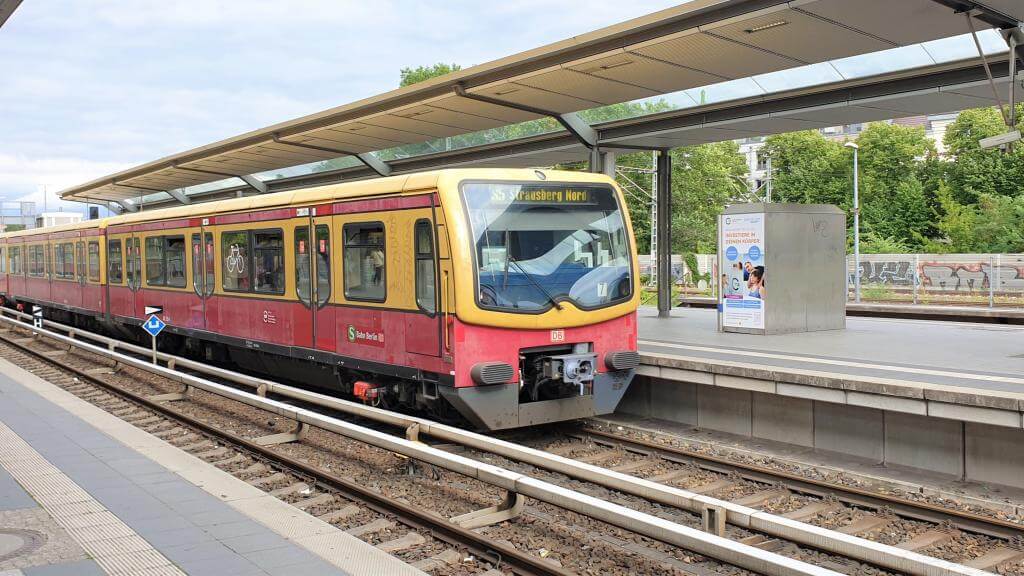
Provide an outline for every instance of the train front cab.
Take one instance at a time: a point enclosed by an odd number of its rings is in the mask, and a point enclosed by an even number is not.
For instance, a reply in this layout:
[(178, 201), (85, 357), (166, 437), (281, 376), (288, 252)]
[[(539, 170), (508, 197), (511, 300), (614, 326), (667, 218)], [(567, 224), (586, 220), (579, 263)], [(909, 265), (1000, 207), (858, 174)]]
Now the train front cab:
[(440, 394), (477, 427), (495, 430), (583, 418), (613, 412), (633, 378), (638, 363), (636, 310), (639, 303), (639, 285), (632, 230), (621, 192), (610, 178), (602, 175), (545, 171), (509, 170), (510, 180), (457, 180), (455, 175), (442, 175), (438, 186), (447, 218), (454, 283), (442, 273), (441, 286), (446, 311), (454, 303), (455, 317), (446, 317), (446, 347), (453, 349), (453, 384), (440, 386)]

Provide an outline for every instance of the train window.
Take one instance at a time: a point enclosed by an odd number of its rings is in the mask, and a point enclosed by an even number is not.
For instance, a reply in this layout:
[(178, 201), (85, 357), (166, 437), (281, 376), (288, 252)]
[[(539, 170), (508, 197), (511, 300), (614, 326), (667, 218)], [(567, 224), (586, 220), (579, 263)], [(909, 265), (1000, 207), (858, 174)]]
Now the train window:
[(209, 296), (213, 294), (215, 283), (215, 258), (213, 234), (210, 232), (205, 232), (205, 251), (206, 273), (205, 295)]
[(315, 250), (316, 256), (317, 286), (316, 291), (318, 305), (323, 305), (329, 300), (331, 289), (329, 228), (325, 225), (316, 225), (316, 243), (311, 247), (309, 240), (309, 226), (297, 227), (295, 231), (296, 281), (297, 292), (300, 300), (308, 304), (311, 299), (310, 293), (311, 289), (310, 270), (311, 262), (309, 257), (311, 252)]
[(295, 250), (296, 290), (299, 300), (305, 304), (311, 303), (311, 262), (310, 257), (309, 226), (303, 226), (295, 228)]
[(29, 274), (33, 276), (40, 277), (45, 276), (44, 249), (42, 245), (36, 245), (29, 248), (30, 259)]
[(166, 270), (165, 265), (164, 242), (162, 237), (150, 237), (145, 239), (146, 279), (147, 285), (154, 286), (161, 286), (166, 284)]
[(347, 299), (384, 302), (386, 298), (386, 277), (385, 228), (381, 222), (369, 223), (347, 224), (344, 227), (344, 269), (345, 295)]
[(250, 291), (251, 285), (251, 268), (248, 264), (249, 250), (249, 233), (244, 231), (224, 232), (221, 237), (222, 257), (222, 286), (225, 291)]
[(22, 253), (22, 247), (18, 246), (10, 247), (10, 270), (12, 274), (23, 274)]
[(193, 286), (194, 291), (197, 295), (202, 296), (204, 291), (203, 280), (203, 269), (202, 265), (204, 260), (204, 252), (200, 234), (196, 233), (191, 235), (192, 264)]
[(53, 256), (53, 245), (47, 244), (45, 248), (44, 274), (52, 277), (54, 273)]
[(0, 273), (7, 273), (7, 268), (6, 251), (4, 248), (0, 248)]
[(108, 269), (108, 275), (107, 279), (109, 284), (121, 284), (123, 281), (123, 271), (122, 244), (121, 240), (109, 240), (107, 249)]
[(127, 241), (131, 247), (130, 254), (131, 258), (129, 272), (130, 272), (129, 279), (132, 285), (136, 290), (141, 286), (142, 270), (142, 263), (141, 238), (132, 238)]
[(283, 294), (285, 290), (284, 257), (283, 231), (279, 230), (252, 232), (253, 240), (254, 267), (255, 272), (254, 285), (255, 292), (275, 294)]
[(418, 220), (415, 225), (414, 241), (415, 245), (415, 288), (417, 305), (426, 312), (433, 314), (436, 310), (436, 293), (433, 230), (430, 220)]
[(184, 288), (186, 284), (185, 257), (185, 243), (184, 236), (169, 236), (163, 238), (164, 242), (164, 247), (165, 261), (164, 268), (166, 272), (166, 285), (172, 287)]
[(329, 229), (327, 225), (316, 225), (315, 229), (316, 241), (317, 299), (318, 307), (326, 304), (330, 298), (331, 292), (331, 266)]
[(26, 255), (28, 275), (32, 276), (36, 276), (35, 246), (28, 246), (26, 249)]
[(85, 247), (84, 242), (80, 241), (76, 243), (76, 276), (79, 281), (83, 280), (86, 272)]
[(98, 241), (90, 241), (88, 244), (88, 271), (89, 281), (94, 282), (100, 282), (100, 250)]
[[(63, 278), (73, 279), (75, 266), (74, 255), (74, 247), (72, 242), (61, 244), (62, 250), (62, 264), (60, 268)], [(40, 246), (40, 251), (43, 249)]]

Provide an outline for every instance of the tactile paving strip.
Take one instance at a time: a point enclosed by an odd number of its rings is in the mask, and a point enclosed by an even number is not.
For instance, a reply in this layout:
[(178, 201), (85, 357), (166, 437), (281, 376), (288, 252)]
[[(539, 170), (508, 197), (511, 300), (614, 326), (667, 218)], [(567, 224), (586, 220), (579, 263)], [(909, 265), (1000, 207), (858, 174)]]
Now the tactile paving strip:
[(0, 422), (0, 463), (76, 542), (82, 546), (105, 572), (113, 576), (185, 576), (183, 572), (60, 470), (49, 462), (4, 423)]

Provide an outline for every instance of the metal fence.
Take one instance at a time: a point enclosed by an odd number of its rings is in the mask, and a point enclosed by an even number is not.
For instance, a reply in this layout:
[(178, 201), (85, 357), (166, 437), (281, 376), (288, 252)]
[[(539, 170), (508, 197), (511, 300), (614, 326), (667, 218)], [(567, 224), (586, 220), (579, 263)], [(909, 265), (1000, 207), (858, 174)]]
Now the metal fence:
[[(847, 256), (849, 296), (851, 301), (858, 299), (854, 291), (855, 275), (859, 269), (861, 287), (860, 300), (867, 302), (906, 304), (952, 305), (1024, 308), (1024, 254), (862, 254), (858, 268), (852, 255)], [(715, 254), (696, 254), (697, 271), (691, 271), (681, 255), (673, 255), (672, 268), (676, 286), (683, 295), (716, 297), (715, 284), (707, 279), (715, 277)], [(641, 274), (648, 278), (652, 267), (650, 255), (640, 255)]]

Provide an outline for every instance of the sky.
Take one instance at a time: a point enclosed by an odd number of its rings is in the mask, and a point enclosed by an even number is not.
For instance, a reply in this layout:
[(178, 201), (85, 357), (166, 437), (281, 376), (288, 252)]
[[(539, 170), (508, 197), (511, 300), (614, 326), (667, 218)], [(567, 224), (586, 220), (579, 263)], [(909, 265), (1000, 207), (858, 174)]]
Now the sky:
[[(466, 0), (425, 1), (263, 0), (25, 0), (0, 31), (0, 128), (0, 199), (8, 201), (29, 197), (42, 207), (42, 187), (46, 185), (48, 208), (57, 205), (55, 191), (126, 168), (250, 130), (398, 88), (400, 68), (451, 61), (468, 67), (678, 4), (678, 0), (523, 0), (489, 3)], [(81, 205), (65, 204), (67, 210)]]
[[(268, 0), (25, 0), (0, 31), (0, 134), (0, 201), (33, 200), (41, 208), (56, 209), (58, 190), (177, 152), (397, 88), (400, 68), (444, 62), (472, 66), (675, 5), (680, 0), (521, 0), (487, 3), (465, 0), (426, 1)], [(838, 75), (927, 63), (938, 53), (971, 51), (973, 45), (963, 39), (956, 43), (939, 44), (926, 51), (912, 47), (893, 54), (863, 58), (839, 65), (815, 65), (786, 76), (771, 75), (715, 86), (706, 93), (715, 101), (771, 89), (799, 77), (810, 83), (840, 79)], [(672, 97), (680, 106), (697, 97), (681, 93)], [(63, 209), (82, 210), (81, 204), (63, 202)]]

